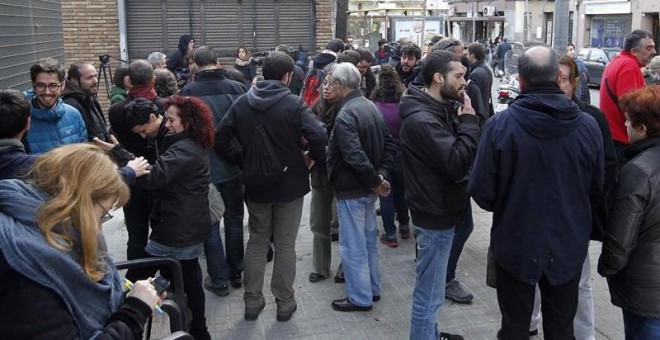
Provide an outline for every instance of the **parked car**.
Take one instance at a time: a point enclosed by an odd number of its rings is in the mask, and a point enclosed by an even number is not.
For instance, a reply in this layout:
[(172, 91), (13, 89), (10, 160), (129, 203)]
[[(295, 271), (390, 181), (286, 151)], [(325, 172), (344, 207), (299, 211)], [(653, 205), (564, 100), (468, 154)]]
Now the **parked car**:
[(583, 48), (578, 51), (578, 57), (584, 61), (588, 72), (588, 85), (600, 86), (603, 71), (606, 65), (617, 55), (621, 52), (621, 48)]

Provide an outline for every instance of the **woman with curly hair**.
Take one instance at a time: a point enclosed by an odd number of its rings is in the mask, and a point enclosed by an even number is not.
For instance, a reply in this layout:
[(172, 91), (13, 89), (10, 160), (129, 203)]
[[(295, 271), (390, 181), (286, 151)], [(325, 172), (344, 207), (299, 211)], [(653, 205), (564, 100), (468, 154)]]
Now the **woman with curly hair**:
[(129, 189), (120, 176), (114, 163), (99, 147), (88, 144), (70, 144), (52, 150), (38, 157), (26, 181), (12, 179), (0, 181), (0, 317), (0, 333), (3, 338), (85, 339), (96, 337), (107, 339), (141, 339), (145, 322), (160, 300), (150, 280), (137, 281), (130, 292), (124, 297), (120, 278), (108, 253), (101, 227), (111, 216), (109, 211), (122, 206), (130, 199)]
[(399, 113), (399, 102), (405, 88), (394, 69), (388, 65), (382, 65), (378, 85), (373, 91), (371, 99), (380, 110), (391, 134), (394, 139), (397, 146), (397, 151), (395, 160), (389, 173), (387, 180), (391, 183), (392, 187), (389, 195), (385, 197), (379, 197), (381, 212), (381, 216), (385, 233), (380, 236), (380, 241), (389, 247), (397, 247), (398, 243), (396, 234), (395, 215), (399, 223), (399, 232), (402, 238), (407, 240), (410, 236), (408, 208), (405, 199), (402, 163), (399, 141), (399, 135), (401, 120)]
[(155, 90), (159, 98), (167, 98), (177, 93), (179, 89), (175, 75), (169, 70), (165, 68), (154, 69), (155, 83)]
[(172, 257), (179, 260), (183, 269), (184, 288), (192, 314), (190, 333), (197, 339), (210, 339), (206, 324), (205, 313), (205, 298), (202, 282), (202, 274), (198, 258), (204, 251), (204, 243), (211, 235), (211, 224), (208, 196), (208, 187), (210, 183), (210, 170), (207, 150), (213, 146), (214, 135), (212, 113), (203, 101), (195, 97), (185, 97), (174, 95), (167, 100), (165, 104), (167, 119), (165, 126), (169, 132), (166, 141), (166, 148), (158, 157), (144, 183), (145, 187), (152, 192), (153, 201), (150, 224), (152, 229), (145, 251), (152, 256)]

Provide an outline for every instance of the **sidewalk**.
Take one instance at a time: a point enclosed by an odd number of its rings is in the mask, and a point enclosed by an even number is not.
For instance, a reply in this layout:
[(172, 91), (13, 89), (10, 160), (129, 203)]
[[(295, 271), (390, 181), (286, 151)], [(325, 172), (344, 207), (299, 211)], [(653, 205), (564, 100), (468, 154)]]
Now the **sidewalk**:
[[(296, 246), (298, 261), (295, 287), (298, 310), (289, 322), (277, 322), (274, 298), (270, 292), (271, 263), (267, 264), (264, 291), (268, 305), (256, 321), (245, 321), (243, 317), (244, 309), (242, 298), (243, 290), (230, 288), (230, 296), (220, 297), (206, 291), (206, 312), (209, 329), (214, 339), (256, 340), (261, 339), (408, 339), (413, 289), (415, 280), (414, 253), (414, 239), (399, 240), (399, 248), (391, 248), (379, 243), (380, 267), (382, 275), (382, 299), (374, 305), (372, 312), (343, 313), (334, 311), (330, 301), (346, 297), (345, 284), (337, 284), (331, 279), (312, 284), (307, 280), (312, 268), (312, 234), (309, 228), (309, 208), (310, 194), (306, 198)], [(440, 311), (439, 325), (443, 331), (462, 335), (467, 339), (494, 339), (500, 324), (500, 317), (495, 290), (485, 285), (486, 259), (491, 221), (491, 214), (482, 210), (473, 204), (475, 229), (465, 247), (457, 268), (457, 276), (474, 295), (473, 303), (466, 305), (456, 304), (448, 300)], [(624, 339), (621, 310), (610, 303), (606, 281), (597, 274), (596, 265), (602, 244), (593, 241), (590, 250), (592, 269), (592, 280), (596, 320), (596, 339)], [(116, 217), (105, 225), (103, 230), (111, 253), (117, 261), (124, 260), (127, 236), (121, 209), (113, 212)], [(333, 270), (339, 262), (338, 243), (333, 242)], [(205, 277), (206, 273), (205, 258), (200, 261)], [(543, 339), (541, 328), (538, 335), (531, 339)], [(381, 221), (378, 217), (379, 229), (382, 233)], [(246, 227), (245, 242), (249, 238)], [(247, 226), (247, 208), (244, 222)]]

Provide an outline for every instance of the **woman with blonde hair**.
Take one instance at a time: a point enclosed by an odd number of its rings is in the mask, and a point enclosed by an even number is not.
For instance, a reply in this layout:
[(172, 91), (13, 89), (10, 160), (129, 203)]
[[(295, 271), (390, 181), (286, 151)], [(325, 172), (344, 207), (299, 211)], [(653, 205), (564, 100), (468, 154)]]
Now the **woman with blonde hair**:
[(98, 147), (90, 144), (71, 144), (54, 149), (38, 157), (25, 182), (13, 179), (0, 181), (0, 294), (0, 338), (89, 338), (98, 336), (121, 339), (138, 339), (142, 337), (143, 326), (160, 300), (149, 280), (137, 281), (127, 296), (123, 296), (119, 275), (108, 253), (101, 229), (102, 223), (111, 217), (109, 211), (124, 205), (130, 197), (129, 190), (111, 159)]

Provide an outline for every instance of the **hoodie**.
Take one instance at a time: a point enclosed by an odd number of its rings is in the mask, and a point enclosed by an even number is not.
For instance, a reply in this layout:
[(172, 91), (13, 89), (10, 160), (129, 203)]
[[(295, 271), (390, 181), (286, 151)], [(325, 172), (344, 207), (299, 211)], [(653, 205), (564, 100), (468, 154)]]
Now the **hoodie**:
[(593, 117), (580, 111), (575, 103), (566, 97), (556, 84), (551, 82), (526, 89), (507, 109), (491, 118), (486, 124), (467, 190), (483, 209), (493, 212), (493, 224), (491, 232), (491, 249), (499, 265), (520, 280), (533, 285), (545, 274), (552, 286), (562, 284), (572, 279), (580, 272), (587, 252), (592, 222), (591, 206), (602, 196), (604, 165), (602, 135)]
[(27, 135), (27, 146), (32, 154), (41, 154), (61, 145), (88, 141), (88, 135), (85, 123), (80, 113), (73, 107), (64, 103), (60, 97), (52, 108), (44, 109), (38, 107), (35, 101), (35, 95), (33, 89), (23, 92), (31, 103), (31, 124), (29, 133)]
[(110, 104), (114, 104), (123, 100), (128, 96), (127, 90), (122, 87), (121, 87), (114, 85), (110, 88)]
[(457, 117), (454, 108), (453, 102), (441, 102), (431, 96), (421, 87), (410, 85), (401, 99), (399, 113), (402, 119), (400, 131), (400, 145), (405, 176), (406, 197), (413, 223), (422, 228), (439, 230), (446, 229), (459, 225), (463, 222), (466, 210), (469, 203), (469, 197), (466, 192), (466, 180), (476, 153), (481, 130), (478, 124), (478, 116), (465, 114)]
[(26, 173), (29, 168), (34, 162), (37, 156), (28, 155), (25, 151), (23, 144), (19, 140), (13, 139), (0, 139), (0, 180), (17, 178)]
[(188, 69), (188, 65), (186, 64), (184, 59), (187, 53), (188, 45), (193, 38), (191, 34), (185, 34), (180, 36), (179, 42), (177, 48), (167, 59), (167, 67), (170, 71), (175, 72), (177, 68)]
[(284, 167), (284, 174), (281, 180), (265, 190), (256, 190), (246, 185), (246, 196), (251, 201), (262, 203), (288, 202), (301, 197), (309, 192), (309, 172), (303, 157), (303, 137), (307, 142), (309, 156), (316, 161), (324, 158), (327, 138), (325, 129), (318, 119), (304, 103), (301, 98), (290, 93), (289, 89), (279, 80), (264, 80), (251, 87), (248, 93), (238, 98), (227, 112), (221, 121), (216, 133), (215, 149), (220, 156), (235, 164), (241, 165), (244, 171), (249, 164), (243, 164), (243, 157), (247, 148), (251, 147), (256, 124), (262, 122), (279, 161)]
[[(99, 282), (93, 282), (84, 274), (79, 263), (80, 249), (69, 251), (58, 250), (47, 243), (41, 231), (37, 226), (37, 213), (46, 200), (46, 194), (37, 188), (19, 180), (2, 180), (0, 184), (0, 247), (2, 254), (0, 261), (0, 272), (3, 278), (14, 277), (11, 271), (15, 271), (29, 280), (20, 285), (24, 287), (35, 282), (33, 294), (41, 294), (44, 287), (58, 295), (66, 306), (67, 311), (75, 320), (80, 338), (86, 339), (99, 334), (113, 312), (117, 311), (123, 299), (121, 284), (118, 273), (108, 255), (103, 235), (99, 234), (99, 254), (108, 269), (107, 273)], [(9, 310), (15, 310), (17, 306), (7, 306), (8, 301), (19, 302), (16, 296), (22, 296), (24, 300), (21, 307), (36, 307), (39, 302), (35, 302), (31, 295), (18, 287), (10, 289), (11, 282), (3, 282), (3, 292), (11, 292), (0, 305), (0, 312), (4, 324), (7, 320)], [(73, 230), (70, 234), (74, 240), (80, 236)], [(13, 328), (17, 326), (5, 324), (3, 329)], [(61, 316), (59, 311), (48, 311), (54, 315)], [(38, 328), (32, 323), (30, 327)]]

